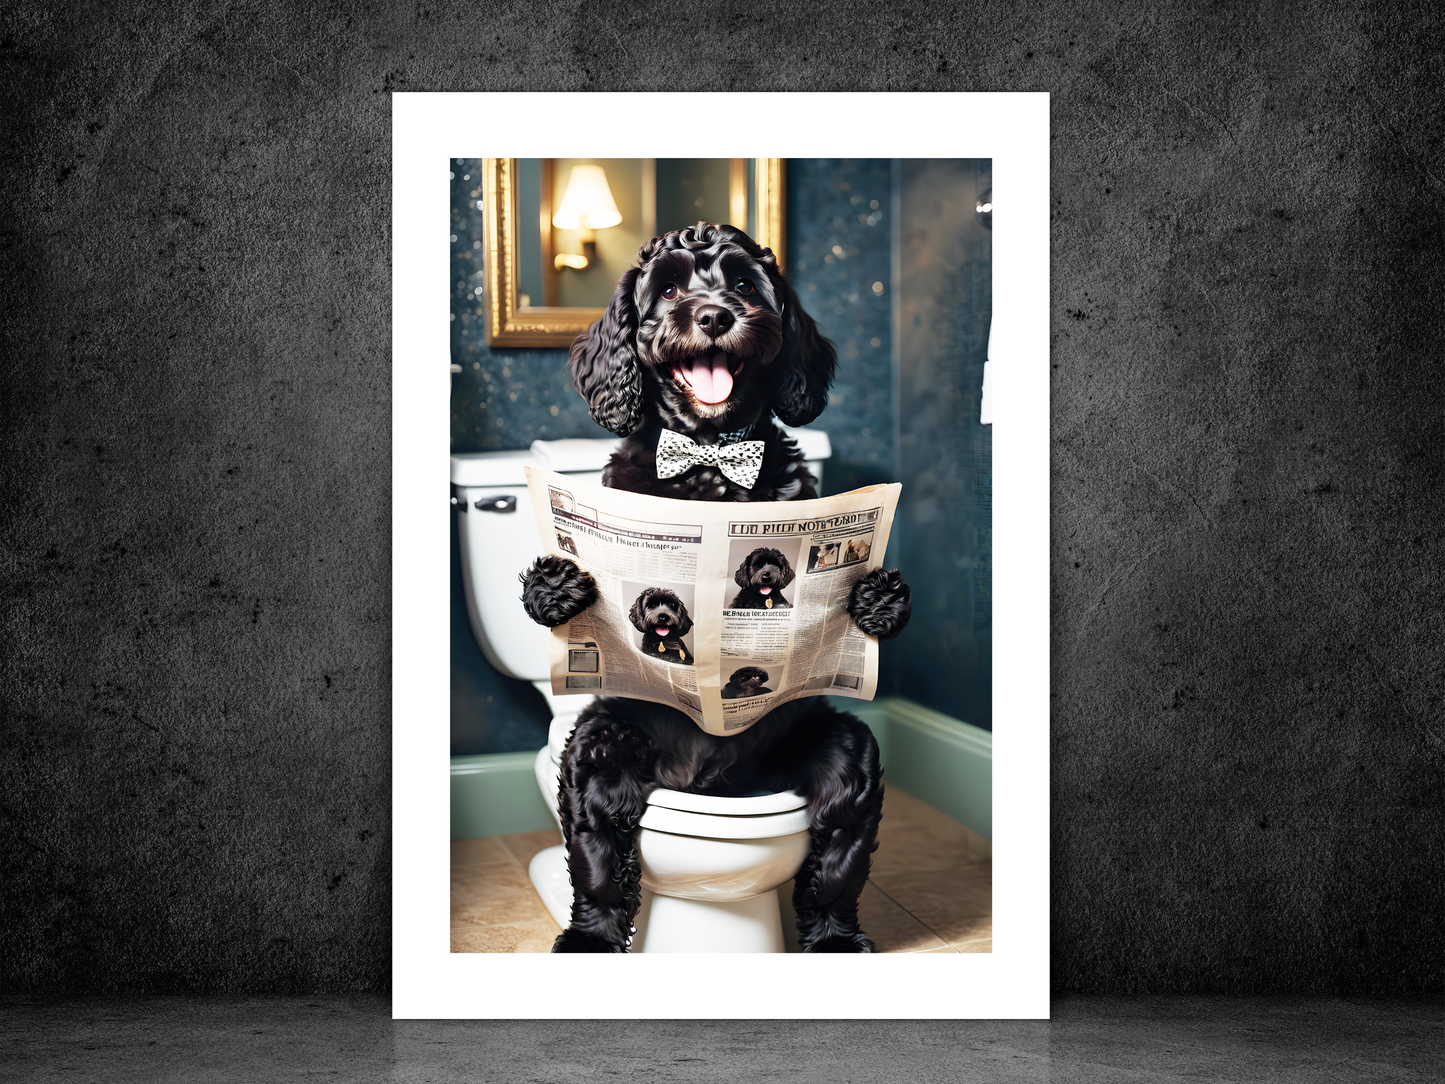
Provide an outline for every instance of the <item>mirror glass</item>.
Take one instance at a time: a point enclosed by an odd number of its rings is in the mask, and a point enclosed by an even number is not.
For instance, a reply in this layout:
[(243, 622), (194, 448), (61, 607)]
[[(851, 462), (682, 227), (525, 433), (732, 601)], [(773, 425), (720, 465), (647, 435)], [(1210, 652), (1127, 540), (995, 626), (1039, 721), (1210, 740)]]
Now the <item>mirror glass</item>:
[[(517, 159), (517, 298), (519, 311), (537, 307), (602, 308), (609, 302), (618, 277), (633, 263), (639, 247), (652, 237), (702, 221), (735, 224), (756, 237), (755, 159), (525, 159)], [(578, 167), (599, 167), (606, 187), (598, 186), (596, 169), (578, 171)], [(619, 215), (615, 224), (601, 225)]]

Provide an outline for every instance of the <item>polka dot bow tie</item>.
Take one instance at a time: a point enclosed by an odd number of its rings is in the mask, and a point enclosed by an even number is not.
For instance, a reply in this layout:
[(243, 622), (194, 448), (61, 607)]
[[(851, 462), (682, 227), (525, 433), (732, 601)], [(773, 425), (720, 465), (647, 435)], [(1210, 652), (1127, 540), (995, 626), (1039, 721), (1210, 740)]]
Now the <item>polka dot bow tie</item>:
[[(732, 482), (747, 489), (752, 489), (759, 475), (765, 442), (761, 440), (741, 440), (733, 443), (713, 445), (699, 445), (688, 436), (664, 429), (661, 433), (656, 452), (656, 470), (658, 479), (667, 479), (683, 473), (695, 466), (714, 465)], [(720, 439), (724, 440), (735, 434), (724, 434)]]

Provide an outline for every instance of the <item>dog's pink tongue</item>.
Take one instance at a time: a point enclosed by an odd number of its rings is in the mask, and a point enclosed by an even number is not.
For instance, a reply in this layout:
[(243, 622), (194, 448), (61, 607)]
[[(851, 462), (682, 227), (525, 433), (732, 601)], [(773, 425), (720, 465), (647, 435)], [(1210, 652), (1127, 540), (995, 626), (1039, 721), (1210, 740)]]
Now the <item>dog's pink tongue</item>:
[(690, 372), (685, 372), (685, 376), (695, 396), (703, 403), (713, 405), (724, 402), (730, 395), (733, 385), (733, 375), (728, 371), (726, 354), (718, 350), (713, 350), (695, 359)]
[(759, 588), (760, 594), (766, 595), (770, 594), (771, 590), (771, 586), (763, 586)]
[(669, 631), (668, 627), (658, 626), (655, 630), (656, 634), (661, 638), (666, 638)]

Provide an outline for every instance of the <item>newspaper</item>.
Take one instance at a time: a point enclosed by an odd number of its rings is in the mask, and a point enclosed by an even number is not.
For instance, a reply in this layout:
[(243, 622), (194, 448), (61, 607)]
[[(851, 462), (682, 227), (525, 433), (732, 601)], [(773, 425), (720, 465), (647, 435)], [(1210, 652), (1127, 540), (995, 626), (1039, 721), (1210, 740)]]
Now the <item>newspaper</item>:
[(528, 484), (545, 552), (573, 560), (598, 582), (599, 601), (551, 634), (551, 679), (553, 694), (606, 694), (653, 701), (679, 709), (710, 735), (729, 736), (743, 732), (769, 711), (796, 697), (828, 694), (871, 700), (877, 687), (878, 641), (859, 630), (846, 610), (853, 585), (883, 561), (901, 485), (878, 485), (815, 500), (757, 503), (686, 501), (641, 495), (576, 481), (558, 473), (527, 467)]

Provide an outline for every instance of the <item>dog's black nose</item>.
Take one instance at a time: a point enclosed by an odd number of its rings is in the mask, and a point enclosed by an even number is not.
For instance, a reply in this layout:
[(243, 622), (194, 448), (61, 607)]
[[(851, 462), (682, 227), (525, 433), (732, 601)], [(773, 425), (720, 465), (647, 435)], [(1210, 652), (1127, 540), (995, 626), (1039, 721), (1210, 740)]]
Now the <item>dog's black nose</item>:
[(700, 308), (696, 313), (694, 318), (696, 323), (704, 333), (714, 338), (726, 332), (735, 323), (735, 318), (731, 312), (722, 306), (711, 305)]

